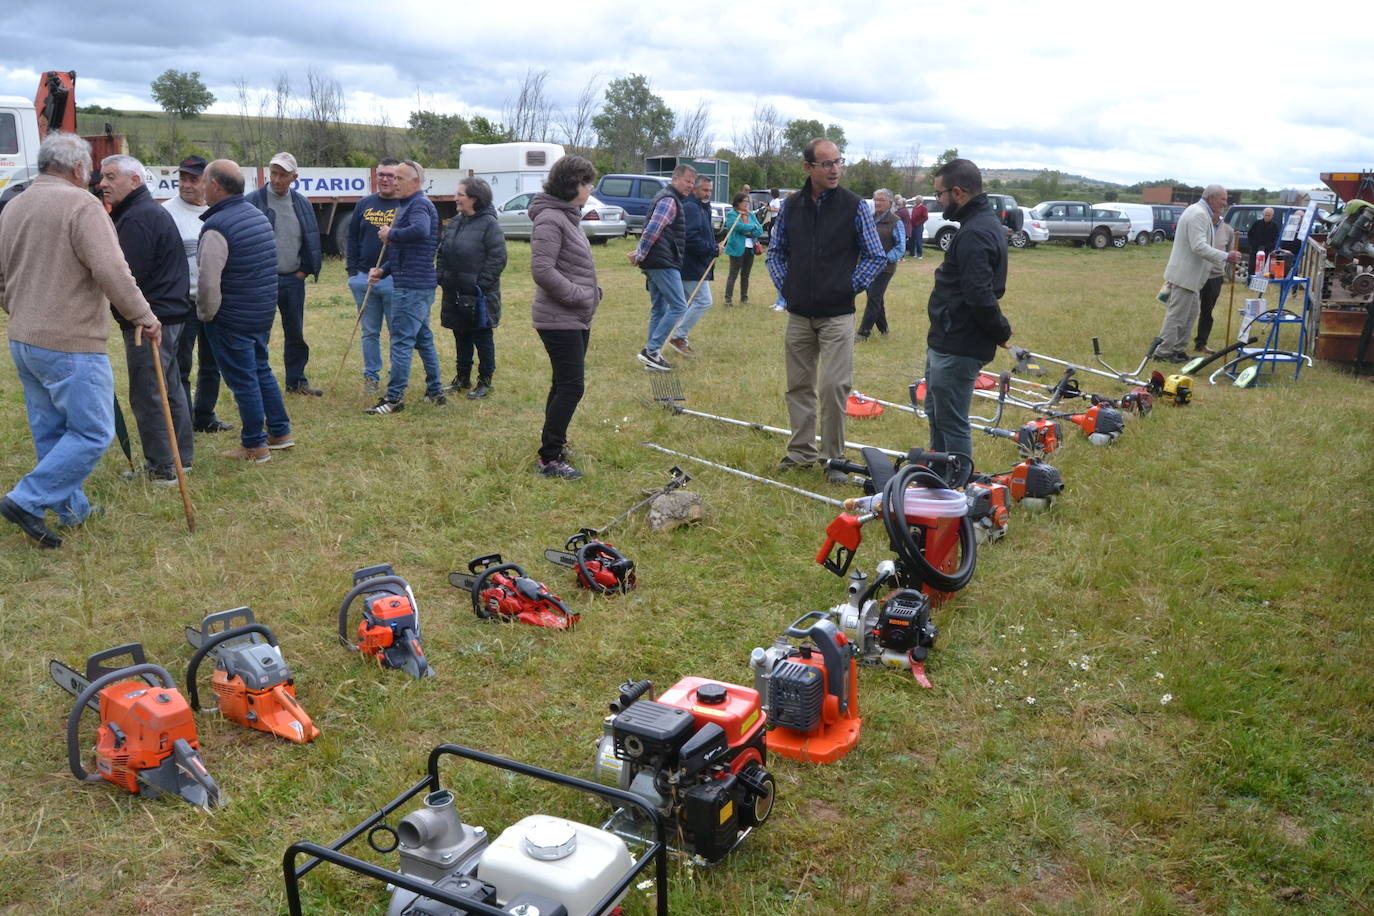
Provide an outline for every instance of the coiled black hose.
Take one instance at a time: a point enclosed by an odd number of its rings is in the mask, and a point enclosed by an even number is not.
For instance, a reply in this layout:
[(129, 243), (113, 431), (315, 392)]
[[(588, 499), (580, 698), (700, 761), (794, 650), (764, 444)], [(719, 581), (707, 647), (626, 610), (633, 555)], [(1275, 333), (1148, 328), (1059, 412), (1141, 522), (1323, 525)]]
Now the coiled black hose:
[(916, 464), (907, 464), (897, 471), (884, 487), (882, 498), (884, 524), (890, 540), (890, 545), (904, 571), (939, 591), (952, 592), (965, 588), (972, 578), (976, 564), (976, 536), (973, 521), (966, 515), (960, 519), (959, 539), (962, 557), (959, 569), (951, 575), (933, 566), (926, 558), (923, 550), (925, 537), (924, 529), (907, 523), (904, 507), (904, 492), (913, 484), (939, 489), (947, 489), (946, 481), (930, 468)]

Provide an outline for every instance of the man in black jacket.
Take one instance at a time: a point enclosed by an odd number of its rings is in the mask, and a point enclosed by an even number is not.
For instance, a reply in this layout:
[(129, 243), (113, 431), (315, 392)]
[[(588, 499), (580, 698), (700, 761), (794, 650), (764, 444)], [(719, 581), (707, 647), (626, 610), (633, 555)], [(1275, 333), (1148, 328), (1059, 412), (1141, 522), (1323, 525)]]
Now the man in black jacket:
[(997, 346), (1006, 346), (1012, 331), (998, 303), (1006, 289), (1007, 245), (1005, 230), (982, 190), (981, 172), (972, 161), (955, 158), (937, 170), (934, 181), (937, 200), (943, 205), (945, 218), (961, 223), (934, 278), (934, 286), (928, 302), (929, 326), (927, 344), (925, 409), (930, 427), (930, 448), (935, 451), (954, 452), (972, 457), (973, 445), (969, 422), (969, 411), (976, 379), (982, 367), (993, 359)]
[(1267, 207), (1263, 210), (1261, 219), (1255, 221), (1247, 232), (1248, 264), (1248, 272), (1253, 274), (1256, 266), (1256, 256), (1258, 251), (1264, 251), (1269, 258), (1278, 246), (1281, 230), (1279, 223), (1275, 221), (1275, 210), (1271, 207)]
[(111, 212), (123, 254), (138, 287), (164, 328), (158, 348), (145, 340), (135, 346), (135, 326), (111, 308), (123, 334), (129, 377), (129, 399), (137, 426), (148, 477), (155, 485), (176, 486), (177, 480), (170, 439), (162, 410), (153, 352), (158, 349), (163, 368), (181, 462), (188, 470), (192, 464), (193, 438), (192, 422), (185, 389), (179, 382), (178, 349), (184, 323), (191, 310), (189, 294), (189, 269), (180, 233), (172, 216), (153, 199), (143, 182), (144, 168), (136, 158), (119, 154), (102, 160), (100, 187)]

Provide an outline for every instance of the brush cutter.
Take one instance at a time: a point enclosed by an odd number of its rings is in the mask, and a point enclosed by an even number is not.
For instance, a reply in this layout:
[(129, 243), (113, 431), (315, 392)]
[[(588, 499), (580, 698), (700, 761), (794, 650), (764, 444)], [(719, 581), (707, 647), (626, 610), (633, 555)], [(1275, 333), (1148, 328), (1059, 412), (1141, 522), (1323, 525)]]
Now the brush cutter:
[(599, 595), (625, 593), (638, 586), (634, 562), (628, 559), (610, 543), (598, 539), (596, 530), (587, 528), (579, 531), (568, 539), (562, 550), (545, 550), (545, 558), (551, 562), (575, 571), (578, 586)]
[[(748, 661), (771, 728), (766, 737), (767, 750), (792, 759), (824, 764), (839, 760), (857, 745), (862, 726), (857, 699), (857, 648), (822, 611), (812, 611), (792, 623), (770, 648), (754, 648)], [(809, 641), (798, 646), (788, 643), (788, 637)]]
[[(371, 657), (379, 666), (402, 669), (417, 678), (435, 675), (421, 648), (421, 634), (418, 604), (408, 582), (395, 574), (390, 564), (382, 564), (357, 570), (353, 575), (354, 586), (343, 599), (338, 614), (338, 636), (342, 645)], [(350, 641), (348, 624), (351, 605), (361, 597), (362, 601), (361, 619), (356, 629), (356, 644)]]
[[(1057, 421), (1031, 421), (1014, 430), (998, 427), (1011, 389), (1009, 372), (998, 377), (997, 395), (983, 393), (983, 397), (997, 399), (998, 407), (993, 417), (987, 418), (970, 415), (969, 426), (995, 437), (1011, 441), (1022, 455), (1043, 455), (1057, 451), (1062, 441), (1062, 431)], [(929, 420), (923, 408), (926, 387), (924, 379), (918, 379), (907, 386), (911, 402), (910, 406), (886, 402), (882, 403), (914, 414), (921, 419)], [(1017, 400), (1012, 402), (1020, 406), (1026, 406)], [(975, 394), (981, 390), (975, 386)]]
[[(682, 391), (680, 380), (675, 375), (667, 373), (655, 373), (650, 376), (652, 397), (656, 403), (675, 414), (692, 416), (719, 421), (729, 424), (782, 435), (791, 436), (791, 430), (688, 409), (684, 406), (686, 399)], [(870, 446), (846, 441), (842, 444), (848, 449), (860, 450)], [(903, 453), (897, 451), (882, 449), (883, 452), (891, 457), (902, 457)], [(821, 437), (816, 436), (815, 440), (819, 442)]]
[(469, 592), (474, 612), (478, 618), (522, 623), (559, 630), (569, 629), (579, 621), (581, 615), (570, 610), (558, 596), (552, 594), (543, 584), (526, 576), (525, 570), (516, 563), (503, 563), (500, 553), (476, 558), (468, 563), (469, 575), (451, 571), (449, 578), (450, 585)]
[(1134, 386), (1144, 384), (1141, 375), (1146, 365), (1154, 355), (1163, 341), (1162, 337), (1154, 338), (1136, 369), (1130, 372), (1125, 372), (1110, 365), (1103, 358), (1099, 338), (1093, 336), (1092, 343), (1095, 357), (1099, 364), (1109, 370), (1118, 381)]
[[(740, 477), (792, 492), (837, 507), (844, 507), (844, 501), (806, 490), (768, 478), (756, 475), (722, 464), (714, 462), (688, 454), (668, 449), (655, 443), (645, 441), (641, 443), (642, 446), (676, 457), (728, 472)], [(886, 451), (874, 449), (881, 454), (886, 454)]]
[(209, 655), (216, 663), (211, 687), (218, 698), (218, 709), (225, 718), (238, 724), (270, 733), (297, 743), (307, 743), (321, 733), (297, 701), (293, 681), (275, 637), (269, 629), (256, 621), (249, 607), (242, 607), (206, 616), (199, 628), (186, 627), (186, 639), (196, 650), (188, 666), (186, 677), (187, 691), (191, 708), (201, 712), (197, 686), (197, 674), (200, 663)]
[[(68, 717), (66, 731), (69, 768), (75, 777), (82, 782), (97, 782), (104, 779), (129, 792), (154, 798), (166, 792), (206, 810), (224, 804), (219, 788), (198, 753), (197, 733), (192, 710), (164, 668), (147, 662), (142, 644), (133, 643), (105, 650), (88, 657), (84, 676), (61, 662), (50, 660), (49, 671), (54, 682), (77, 697)], [(95, 711), (100, 720), (96, 741), (96, 773), (87, 772), (82, 763), (78, 735), (81, 715), (88, 709)], [(130, 663), (111, 666), (102, 663), (128, 655)]]
[(845, 412), (847, 416), (860, 419), (867, 419), (881, 416), (884, 411), (884, 407), (877, 399), (871, 398), (857, 392), (851, 392), (846, 402)]
[[(1074, 367), (1069, 367), (1055, 387), (1053, 396), (1047, 402), (1033, 402), (1023, 401), (1018, 398), (1003, 398), (1006, 403), (1041, 414), (1051, 419), (1065, 419), (1079, 426), (1093, 445), (1106, 445), (1118, 438), (1124, 430), (1124, 420), (1120, 411), (1109, 399), (1095, 398), (1091, 407), (1079, 414), (1051, 409), (1070, 388)], [(991, 397), (987, 393), (975, 390), (973, 394), (985, 397)]]
[(980, 475), (973, 480), (979, 484), (999, 484), (1006, 487), (1012, 502), (1029, 510), (1046, 509), (1052, 506), (1059, 493), (1065, 488), (1062, 477), (1057, 469), (1038, 458), (1028, 457), (1005, 473), (986, 475)]
[[(655, 699), (650, 680), (626, 681), (611, 704), (596, 751), (596, 781), (637, 795), (656, 808), (675, 830), (674, 851), (701, 865), (717, 864), (769, 817), (776, 797), (776, 780), (766, 769), (767, 753), (765, 727), (768, 720), (756, 689), (698, 677), (684, 677)], [(643, 826), (635, 812), (621, 808), (601, 828), (622, 835), (643, 835)]]
[[(1132, 374), (1125, 373), (1108, 366), (1109, 372), (1089, 366), (1070, 362), (1030, 351), (1020, 347), (1011, 347), (1011, 353), (1017, 364), (1013, 370), (1018, 372), (1027, 371), (1027, 367), (1034, 366), (1038, 368), (1038, 360), (1090, 373), (1122, 383), (1130, 385), (1145, 385), (1139, 374), (1162, 342), (1162, 338), (1156, 338), (1150, 345), (1137, 370)], [(1043, 368), (1038, 371), (1030, 370), (1032, 374), (1039, 375), (1043, 373)]]
[[(1036, 390), (1012, 387), (1010, 392), (1021, 401), (1051, 406), (1066, 398), (1083, 399), (1093, 404), (1106, 403), (1125, 413), (1135, 413), (1143, 416), (1149, 414), (1153, 402), (1147, 398), (1143, 399), (1137, 396), (1141, 393), (1149, 394), (1147, 388), (1139, 386), (1117, 400), (1105, 395), (1083, 391), (1072, 367), (1068, 367), (1056, 384), (1052, 385), (1022, 380), (1021, 384)], [(997, 378), (984, 370), (980, 375), (980, 379)], [(1046, 400), (1036, 401), (1042, 394)]]
[(830, 609), (828, 613), (851, 643), (857, 647), (857, 658), (861, 664), (910, 670), (917, 683), (926, 689), (933, 686), (925, 672), (925, 661), (940, 631), (932, 622), (930, 599), (919, 590), (896, 588), (880, 600), (877, 593), (886, 585), (895, 585), (896, 567), (894, 561), (884, 560), (878, 566), (871, 584), (866, 573), (856, 569), (849, 577), (847, 601)]

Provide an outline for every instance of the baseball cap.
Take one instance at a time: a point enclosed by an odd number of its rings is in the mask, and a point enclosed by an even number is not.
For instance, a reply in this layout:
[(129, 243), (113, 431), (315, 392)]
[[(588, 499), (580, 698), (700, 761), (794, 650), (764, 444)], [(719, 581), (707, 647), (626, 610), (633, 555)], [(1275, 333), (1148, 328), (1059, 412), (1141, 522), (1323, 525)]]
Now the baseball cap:
[(196, 155), (192, 155), (185, 158), (178, 167), (178, 171), (187, 173), (198, 176), (203, 174), (207, 161), (202, 157)]
[(288, 152), (279, 152), (271, 158), (269, 166), (273, 165), (278, 166), (290, 173), (295, 173), (298, 171), (297, 164), (295, 157)]

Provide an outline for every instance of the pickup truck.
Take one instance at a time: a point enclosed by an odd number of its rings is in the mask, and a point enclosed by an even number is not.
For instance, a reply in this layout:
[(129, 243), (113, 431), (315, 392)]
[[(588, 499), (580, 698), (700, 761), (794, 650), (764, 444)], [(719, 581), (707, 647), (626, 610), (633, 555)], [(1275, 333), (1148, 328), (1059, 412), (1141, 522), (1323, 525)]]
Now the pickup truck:
[(1119, 215), (1095, 208), (1085, 201), (1052, 201), (1044, 201), (1031, 210), (1030, 216), (1043, 225), (1048, 232), (1050, 241), (1068, 241), (1078, 246), (1086, 244), (1095, 249), (1104, 249), (1111, 246), (1122, 247), (1129, 231), (1129, 220)]

